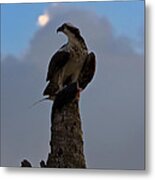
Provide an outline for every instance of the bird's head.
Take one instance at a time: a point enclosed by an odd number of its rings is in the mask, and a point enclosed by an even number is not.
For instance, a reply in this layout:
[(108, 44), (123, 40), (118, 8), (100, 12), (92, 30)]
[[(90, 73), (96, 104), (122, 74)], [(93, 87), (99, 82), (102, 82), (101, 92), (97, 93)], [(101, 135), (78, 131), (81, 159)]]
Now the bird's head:
[(80, 32), (78, 28), (74, 26), (70, 23), (65, 23), (57, 29), (57, 33), (60, 32), (62, 32), (70, 38), (71, 37), (77, 37), (77, 39), (80, 35)]

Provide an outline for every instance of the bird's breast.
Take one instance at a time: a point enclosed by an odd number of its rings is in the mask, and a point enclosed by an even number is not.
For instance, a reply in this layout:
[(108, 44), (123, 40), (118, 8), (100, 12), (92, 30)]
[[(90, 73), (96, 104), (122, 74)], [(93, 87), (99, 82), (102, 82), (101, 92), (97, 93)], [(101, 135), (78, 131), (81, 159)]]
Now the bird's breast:
[(75, 81), (78, 77), (85, 61), (86, 57), (86, 55), (77, 53), (78, 52), (75, 52), (70, 54), (70, 58), (68, 62), (68, 64), (67, 62), (64, 68), (64, 79), (65, 79), (69, 76), (73, 77), (73, 78)]
[(83, 63), (81, 63), (81, 61), (77, 59), (78, 60), (74, 60), (76, 61), (71, 60), (65, 65), (64, 70), (65, 68), (65, 73), (66, 75), (70, 75), (76, 73), (76, 72), (81, 70)]
[(78, 63), (83, 63), (85, 60), (88, 53), (86, 53), (88, 52), (80, 48), (74, 47), (72, 47), (70, 51), (70, 60), (73, 61), (74, 61)]

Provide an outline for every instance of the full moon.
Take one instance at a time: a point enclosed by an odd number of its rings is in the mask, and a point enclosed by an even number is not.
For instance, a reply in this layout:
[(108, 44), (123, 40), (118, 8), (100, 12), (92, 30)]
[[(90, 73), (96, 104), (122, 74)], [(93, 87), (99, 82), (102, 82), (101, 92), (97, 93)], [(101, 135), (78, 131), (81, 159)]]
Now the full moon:
[(38, 24), (41, 26), (45, 26), (49, 21), (49, 15), (47, 14), (42, 14), (44, 15), (40, 15), (38, 18)]

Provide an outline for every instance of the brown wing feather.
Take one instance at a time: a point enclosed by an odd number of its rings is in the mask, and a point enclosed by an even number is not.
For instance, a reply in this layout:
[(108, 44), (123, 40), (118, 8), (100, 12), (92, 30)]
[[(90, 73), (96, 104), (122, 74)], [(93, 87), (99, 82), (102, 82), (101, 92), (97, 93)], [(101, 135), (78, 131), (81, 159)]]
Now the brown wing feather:
[(58, 84), (54, 83), (50, 81), (47, 85), (43, 92), (43, 95), (46, 96), (46, 95), (51, 96), (49, 97), (55, 96), (56, 91), (60, 90), (59, 89), (59, 88)]
[(62, 69), (69, 59), (69, 53), (64, 51), (57, 51), (59, 52), (55, 53), (51, 60), (49, 64), (47, 76), (46, 81), (52, 81), (57, 72)]
[(69, 59), (69, 53), (64, 51), (57, 51), (59, 52), (55, 53), (51, 60), (49, 64), (47, 76), (46, 81), (50, 81), (49, 82), (43, 92), (44, 97), (45, 96), (47, 95), (51, 97), (52, 98), (54, 98), (55, 94), (59, 89), (58, 82), (57, 83), (59, 73), (68, 61)]
[(78, 80), (79, 84), (79, 87), (83, 89), (85, 89), (88, 84), (90, 83), (93, 78), (95, 72), (96, 66), (95, 54), (92, 52), (89, 54), (88, 54), (87, 58), (84, 64), (82, 69)]

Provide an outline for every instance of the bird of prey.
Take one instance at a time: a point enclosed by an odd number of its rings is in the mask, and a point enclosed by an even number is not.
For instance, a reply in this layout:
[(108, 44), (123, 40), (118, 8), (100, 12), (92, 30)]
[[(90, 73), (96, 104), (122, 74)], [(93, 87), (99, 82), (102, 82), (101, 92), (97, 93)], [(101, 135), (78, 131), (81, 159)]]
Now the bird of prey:
[(45, 100), (54, 100), (57, 95), (60, 95), (56, 99), (55, 105), (59, 104), (58, 105), (58, 106), (63, 107), (64, 102), (68, 103), (72, 101), (73, 99), (78, 98), (79, 98), (80, 94), (80, 92), (86, 88), (86, 87), (91, 81), (94, 75), (95, 71), (96, 63), (95, 54), (92, 52), (88, 53), (88, 50), (85, 42), (83, 38), (80, 34), (80, 32), (78, 28), (74, 26), (69, 23), (64, 23), (62, 26), (57, 29), (57, 32), (62, 32), (67, 35), (68, 39), (68, 43), (62, 46), (53, 56), (49, 64), (47, 76), (46, 81), (48, 81), (48, 83), (43, 93), (43, 95), (48, 97), (46, 97), (36, 102), (32, 105), (32, 107), (37, 104)]
[(61, 47), (53, 56), (49, 64), (47, 76), (46, 81), (48, 81), (48, 83), (43, 93), (44, 96), (48, 96), (53, 101), (56, 95), (59, 91), (60, 91), (66, 86), (70, 84), (78, 81), (79, 76), (84, 64), (85, 64), (88, 54), (88, 50), (85, 42), (83, 38), (80, 33), (79, 29), (71, 24), (69, 23), (64, 23), (62, 26), (57, 29), (57, 32), (63, 32), (68, 38), (68, 42)]
[[(77, 82), (72, 83), (65, 87), (60, 91), (58, 92), (54, 102), (53, 109), (57, 108), (57, 109), (61, 110), (64, 105), (69, 103), (74, 100), (78, 100), (80, 96), (80, 92), (84, 90), (86, 87), (91, 81), (93, 79), (96, 67), (96, 64), (95, 55), (92, 51), (90, 54), (89, 53), (82, 68), (78, 79)], [(32, 105), (32, 107), (37, 104), (45, 100), (51, 100), (50, 97), (46, 97), (36, 102)]]
[(54, 102), (53, 107), (53, 112), (56, 108), (57, 109), (61, 110), (64, 106), (65, 105), (75, 100), (79, 100), (80, 96), (80, 92), (85, 89), (88, 84), (90, 83), (94, 76), (96, 65), (95, 55), (92, 51), (87, 57), (85, 62), (82, 68), (77, 82), (70, 84), (62, 89), (57, 95)]

